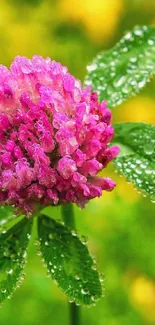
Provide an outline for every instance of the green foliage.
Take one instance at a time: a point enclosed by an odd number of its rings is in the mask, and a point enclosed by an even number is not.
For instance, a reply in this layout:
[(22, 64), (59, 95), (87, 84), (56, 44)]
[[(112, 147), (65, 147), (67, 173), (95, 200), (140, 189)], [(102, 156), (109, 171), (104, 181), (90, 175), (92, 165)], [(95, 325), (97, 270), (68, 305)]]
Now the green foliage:
[(2, 231), (0, 235), (0, 303), (7, 298), (9, 298), (17, 287), (19, 286), (23, 278), (23, 274), (22, 274), (25, 264), (27, 253), (26, 251), (30, 237), (31, 232), (32, 222), (24, 218), (6, 231)]
[(85, 242), (81, 242), (76, 233), (72, 231), (67, 227), (61, 224), (50, 218), (42, 216), (38, 220), (38, 230), (40, 241), (42, 254), (46, 264), (47, 264), (48, 271), (51, 276), (68, 296), (70, 301), (74, 301), (78, 304), (82, 304), (89, 305), (94, 304), (96, 300), (100, 298), (102, 294), (102, 290), (101, 285), (96, 267), (92, 258), (89, 253)]
[(125, 100), (138, 92), (150, 79), (153, 74), (155, 74), (155, 28), (144, 26), (142, 27), (136, 27), (132, 32), (128, 32), (113, 48), (106, 52), (99, 54), (87, 68), (88, 72), (85, 82), (86, 85), (91, 85), (94, 91), (97, 91), (101, 100), (108, 100), (108, 107), (113, 107), (121, 103)]
[(14, 216), (13, 211), (13, 207), (9, 206), (0, 206), (0, 225), (4, 224), (8, 222), (8, 220), (12, 219)]
[(121, 152), (119, 156), (115, 159), (115, 163), (118, 168), (122, 174), (126, 176), (127, 180), (133, 182), (137, 188), (145, 192), (151, 196), (153, 201), (155, 198), (155, 126), (147, 124), (141, 123), (121, 123), (119, 124), (115, 124), (115, 137), (114, 142), (118, 144), (121, 148)]

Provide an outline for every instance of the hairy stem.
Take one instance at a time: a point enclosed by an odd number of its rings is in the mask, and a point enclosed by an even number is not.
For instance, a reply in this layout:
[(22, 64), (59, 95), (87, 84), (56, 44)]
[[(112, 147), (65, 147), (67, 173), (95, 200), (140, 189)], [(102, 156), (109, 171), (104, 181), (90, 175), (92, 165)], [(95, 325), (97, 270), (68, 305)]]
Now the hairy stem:
[[(75, 230), (76, 229), (74, 215), (73, 205), (71, 204), (67, 204), (69, 205), (62, 205), (62, 218), (65, 224), (70, 228)], [(80, 307), (78, 306), (74, 303), (69, 303), (70, 321), (70, 325), (80, 325)]]

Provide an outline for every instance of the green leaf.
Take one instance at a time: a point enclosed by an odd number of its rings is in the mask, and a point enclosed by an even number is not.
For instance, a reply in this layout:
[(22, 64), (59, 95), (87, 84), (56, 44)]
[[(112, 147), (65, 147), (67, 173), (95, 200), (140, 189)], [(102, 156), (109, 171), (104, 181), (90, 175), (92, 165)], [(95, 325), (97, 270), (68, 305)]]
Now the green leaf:
[(83, 304), (88, 305), (92, 304), (101, 297), (102, 293), (102, 289), (98, 273), (93, 260), (89, 253), (85, 243), (81, 242), (77, 236), (75, 232), (71, 232), (69, 228), (60, 223), (59, 223), (52, 219), (45, 216), (41, 216), (38, 221), (38, 230), (40, 241), (41, 247), (41, 251), (46, 264), (47, 264), (48, 271), (51, 276), (57, 283), (60, 288), (68, 295), (70, 302), (73, 301), (78, 304)]
[(114, 107), (133, 95), (139, 92), (139, 90), (145, 86), (155, 72), (155, 27), (140, 26), (142, 27), (136, 27), (132, 32), (128, 32), (111, 50), (99, 54), (87, 68), (88, 72), (85, 81), (85, 85), (91, 85), (94, 91), (97, 91), (101, 100), (108, 100), (108, 108)]
[(6, 230), (8, 228), (11, 226), (13, 226), (14, 223), (16, 223), (17, 219), (21, 218), (21, 216), (18, 216), (14, 214), (14, 208), (11, 206), (0, 206), (0, 233), (3, 229), (4, 226)]
[(27, 251), (26, 251), (30, 237), (32, 225), (32, 221), (25, 218), (23, 219), (10, 228), (6, 231), (1, 232), (0, 237), (0, 303), (2, 303), (5, 299), (10, 297), (16, 288), (19, 287), (21, 282), (23, 278), (23, 271), (26, 261)]
[(1, 222), (1, 221), (5, 223), (7, 223), (7, 220), (11, 218), (12, 218), (13, 214), (14, 216), (13, 211), (13, 207), (11, 206), (0, 206), (0, 224)]
[(121, 123), (114, 125), (115, 131), (115, 137), (113, 141), (119, 145), (121, 149), (120, 155), (116, 158), (114, 162), (118, 168), (121, 173), (126, 176), (127, 180), (134, 183), (135, 186), (142, 191), (143, 191), (151, 196), (153, 202), (155, 199), (155, 126), (153, 125), (141, 123)]

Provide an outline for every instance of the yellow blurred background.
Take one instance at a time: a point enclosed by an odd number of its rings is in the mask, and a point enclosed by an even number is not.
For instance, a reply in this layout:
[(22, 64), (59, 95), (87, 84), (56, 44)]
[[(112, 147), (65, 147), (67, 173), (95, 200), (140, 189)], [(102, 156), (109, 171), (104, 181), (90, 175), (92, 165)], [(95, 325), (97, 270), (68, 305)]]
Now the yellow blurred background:
[[(105, 297), (95, 307), (88, 309), (83, 307), (81, 324), (98, 325), (148, 325), (155, 324), (155, 259), (154, 255), (155, 247), (155, 206), (146, 198), (137, 193), (132, 184), (128, 184), (111, 168), (107, 172), (117, 183), (117, 188), (111, 193), (104, 193), (102, 199), (97, 199), (89, 203), (85, 210), (76, 209), (76, 220), (79, 233), (88, 235), (90, 249), (97, 258), (100, 271), (105, 274)], [(71, 73), (83, 81), (86, 73), (86, 66), (100, 50), (111, 48), (121, 38), (125, 31), (130, 29), (139, 24), (155, 25), (155, 0), (0, 0), (0, 63), (9, 66), (15, 55), (22, 55), (30, 57), (34, 54), (39, 54), (45, 57), (48, 56), (68, 66)], [(67, 299), (46, 275), (46, 271), (43, 267), (39, 258), (35, 253), (35, 247), (31, 243), (29, 251), (30, 255), (26, 271), (27, 277), (20, 290), (16, 292), (12, 300), (7, 301), (0, 311), (0, 325), (68, 325)], [(155, 82), (153, 81), (136, 97), (132, 98), (113, 110), (113, 118), (115, 122), (126, 121), (141, 121), (155, 124)]]

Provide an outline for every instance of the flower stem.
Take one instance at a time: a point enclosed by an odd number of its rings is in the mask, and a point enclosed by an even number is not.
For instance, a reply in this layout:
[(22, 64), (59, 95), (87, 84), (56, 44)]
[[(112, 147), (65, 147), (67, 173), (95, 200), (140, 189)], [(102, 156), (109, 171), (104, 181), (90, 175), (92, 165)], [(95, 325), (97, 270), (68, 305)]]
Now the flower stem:
[[(61, 212), (62, 210), (62, 218), (65, 224), (70, 228), (76, 230), (74, 215), (73, 205), (71, 204), (67, 204), (69, 205), (62, 205)], [(80, 325), (80, 307), (78, 306), (74, 303), (69, 303), (70, 321), (70, 325)]]
[(79, 314), (80, 310), (80, 307), (78, 306), (74, 303), (70, 303), (70, 325), (79, 325), (80, 323), (80, 312)]
[(73, 206), (72, 204), (68, 204), (66, 205), (62, 205), (62, 217), (65, 224), (70, 228), (75, 230), (75, 226), (74, 213)]

